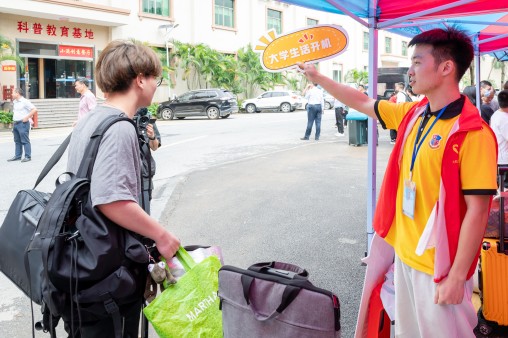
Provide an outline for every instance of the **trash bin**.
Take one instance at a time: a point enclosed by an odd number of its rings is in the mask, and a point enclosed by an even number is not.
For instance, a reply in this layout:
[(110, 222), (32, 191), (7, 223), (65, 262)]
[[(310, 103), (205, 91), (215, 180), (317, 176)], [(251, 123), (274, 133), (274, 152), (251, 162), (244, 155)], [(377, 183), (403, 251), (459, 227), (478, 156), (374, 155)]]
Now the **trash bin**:
[(354, 110), (349, 110), (349, 111), (346, 117), (348, 121), (349, 145), (357, 146), (361, 146), (367, 143), (368, 137), (367, 133), (368, 119), (367, 115)]

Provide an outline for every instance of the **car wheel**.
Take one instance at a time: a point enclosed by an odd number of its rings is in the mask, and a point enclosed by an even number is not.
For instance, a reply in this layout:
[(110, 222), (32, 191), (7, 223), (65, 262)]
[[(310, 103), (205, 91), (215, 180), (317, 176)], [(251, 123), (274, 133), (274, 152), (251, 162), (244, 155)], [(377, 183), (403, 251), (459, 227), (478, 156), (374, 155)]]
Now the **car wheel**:
[(225, 115), (220, 117), (223, 118), (224, 118), (224, 119), (229, 117), (231, 115), (229, 114)]
[(175, 117), (174, 116), (173, 110), (168, 107), (166, 107), (162, 109), (160, 114), (163, 120), (171, 120)]
[(333, 108), (332, 107), (331, 103), (327, 102), (326, 101), (324, 105), (326, 110)]
[(249, 113), (255, 113), (256, 111), (256, 106), (253, 104), (247, 104), (245, 110)]
[(177, 117), (177, 119), (181, 120), (185, 119), (185, 117)]
[(289, 103), (285, 102), (280, 105), (280, 110), (285, 113), (287, 113), (291, 111), (291, 105)]
[(219, 109), (216, 107), (212, 107), (214, 106), (210, 107), (209, 107), (206, 112), (209, 119), (218, 119), (220, 115)]

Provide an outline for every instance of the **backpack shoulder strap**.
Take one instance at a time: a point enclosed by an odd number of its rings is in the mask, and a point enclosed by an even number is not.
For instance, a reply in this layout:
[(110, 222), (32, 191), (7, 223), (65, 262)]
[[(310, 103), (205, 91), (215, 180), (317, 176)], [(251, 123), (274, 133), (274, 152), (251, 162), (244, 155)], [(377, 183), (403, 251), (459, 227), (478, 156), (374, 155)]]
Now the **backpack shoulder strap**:
[(125, 121), (130, 122), (135, 129), (137, 129), (132, 119), (129, 118), (122, 113), (119, 115), (109, 116), (104, 119), (97, 128), (92, 134), (88, 145), (86, 149), (82, 160), (76, 175), (78, 177), (83, 177), (91, 178), (95, 161), (102, 138), (108, 129), (114, 124), (121, 121)]
[(37, 179), (35, 184), (33, 190), (35, 190), (37, 186), (44, 178), (54, 166), (58, 162), (65, 151), (70, 141), (72, 133), (67, 136), (67, 137), (59, 147), (48, 161), (44, 168), (42, 170), (38, 178)]

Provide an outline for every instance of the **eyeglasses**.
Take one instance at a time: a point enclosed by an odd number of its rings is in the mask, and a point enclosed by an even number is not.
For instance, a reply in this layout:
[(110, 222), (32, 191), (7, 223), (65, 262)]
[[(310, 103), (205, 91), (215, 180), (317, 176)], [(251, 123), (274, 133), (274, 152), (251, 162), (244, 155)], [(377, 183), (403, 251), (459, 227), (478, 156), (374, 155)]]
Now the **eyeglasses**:
[(162, 75), (161, 77), (157, 79), (157, 83), (156, 84), (158, 88), (161, 84), (163, 80), (163, 79)]

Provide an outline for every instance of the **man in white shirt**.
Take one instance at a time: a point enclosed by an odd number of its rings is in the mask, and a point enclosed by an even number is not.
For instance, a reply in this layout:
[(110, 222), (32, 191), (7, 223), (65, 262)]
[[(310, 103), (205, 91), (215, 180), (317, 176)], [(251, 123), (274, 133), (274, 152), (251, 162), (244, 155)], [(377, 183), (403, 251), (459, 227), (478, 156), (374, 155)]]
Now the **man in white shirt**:
[(492, 116), (490, 120), (490, 125), (495, 134), (497, 139), (498, 149), (498, 163), (499, 165), (503, 164), (504, 165), (508, 164), (508, 90), (502, 90), (498, 95), (498, 101), (500, 108)]
[[(13, 133), (15, 145), (15, 156), (7, 160), (8, 162), (21, 160), (21, 162), (27, 162), (31, 160), (31, 145), (29, 137), (30, 127), (31, 129), (30, 120), (38, 110), (35, 107), (30, 101), (23, 97), (23, 90), (20, 88), (15, 88), (12, 94), (13, 102)], [(23, 148), (25, 155), (23, 159), (22, 158)]]
[(304, 95), (308, 102), (307, 106), (307, 110), (308, 120), (305, 136), (300, 139), (303, 140), (309, 140), (314, 122), (315, 122), (316, 126), (315, 138), (316, 142), (320, 138), (321, 120), (324, 104), (324, 96), (322, 90), (318, 88), (315, 84), (309, 84), (305, 90)]
[[(401, 103), (409, 101), (411, 101), (406, 98), (408, 98), (407, 93), (406, 95), (404, 91), (405, 89), (405, 84), (401, 82), (395, 84), (395, 88), (396, 98), (395, 102), (397, 103)], [(395, 130), (390, 130), (390, 134), (391, 144), (395, 144), (397, 136), (397, 131)]]

